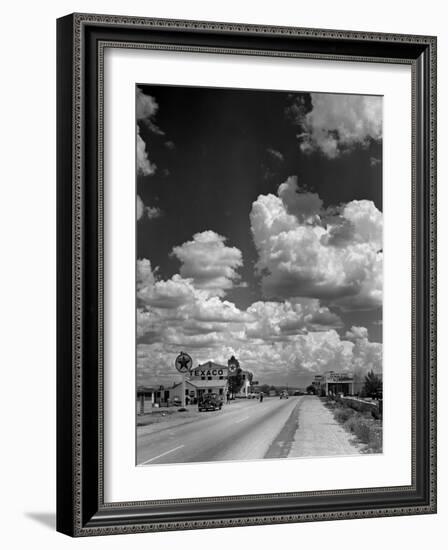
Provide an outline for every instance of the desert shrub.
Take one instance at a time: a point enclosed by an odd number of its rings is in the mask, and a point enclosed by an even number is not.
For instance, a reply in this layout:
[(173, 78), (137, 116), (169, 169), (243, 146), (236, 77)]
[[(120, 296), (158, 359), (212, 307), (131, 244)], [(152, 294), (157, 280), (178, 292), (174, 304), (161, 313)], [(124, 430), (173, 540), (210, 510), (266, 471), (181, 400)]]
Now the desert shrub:
[(358, 438), (362, 442), (367, 444), (370, 443), (371, 436), (371, 432), (370, 427), (366, 424), (365, 424), (361, 422), (355, 427), (355, 434)]
[(369, 443), (371, 436), (370, 432), (371, 432), (370, 428), (363, 420), (358, 417), (353, 416), (349, 418), (345, 424), (345, 427), (352, 433), (357, 436), (360, 441), (364, 443)]
[[(365, 448), (362, 452), (373, 453), (382, 452), (382, 425), (381, 421), (375, 418), (375, 412), (371, 407), (364, 407), (362, 403), (357, 402), (354, 400), (343, 400), (336, 402), (327, 400), (326, 405), (333, 413), (335, 420), (356, 437), (361, 443), (365, 444)], [(359, 408), (364, 410), (357, 410)]]
[(382, 435), (380, 431), (376, 432), (373, 430), (371, 430), (369, 444), (369, 451), (375, 453), (382, 452)]
[(359, 419), (353, 418), (351, 418), (346, 422), (345, 427), (352, 433), (354, 433), (356, 424), (359, 423)]
[(355, 413), (352, 409), (348, 408), (341, 407), (335, 409), (334, 414), (335, 418), (338, 422), (343, 423), (347, 422)]

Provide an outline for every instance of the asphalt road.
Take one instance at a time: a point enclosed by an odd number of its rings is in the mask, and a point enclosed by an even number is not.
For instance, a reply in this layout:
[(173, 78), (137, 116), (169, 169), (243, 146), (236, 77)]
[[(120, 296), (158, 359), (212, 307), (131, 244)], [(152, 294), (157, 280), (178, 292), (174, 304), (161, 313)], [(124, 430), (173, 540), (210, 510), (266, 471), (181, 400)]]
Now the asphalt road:
[(267, 398), (261, 403), (257, 400), (249, 400), (237, 405), (225, 405), (221, 411), (201, 413), (194, 421), (177, 426), (168, 426), (164, 429), (160, 424), (157, 432), (146, 431), (142, 427), (137, 434), (137, 465), (235, 460), (248, 460), (288, 456), (288, 439), (293, 438), (296, 424), (297, 411), (303, 397), (292, 397), (282, 400), (278, 398)]

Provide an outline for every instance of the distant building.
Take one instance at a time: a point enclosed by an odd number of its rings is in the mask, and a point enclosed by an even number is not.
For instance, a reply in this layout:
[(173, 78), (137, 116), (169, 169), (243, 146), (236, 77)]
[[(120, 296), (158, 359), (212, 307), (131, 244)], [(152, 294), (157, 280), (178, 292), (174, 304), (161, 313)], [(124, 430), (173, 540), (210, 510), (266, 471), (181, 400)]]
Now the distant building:
[[(359, 395), (363, 389), (365, 375), (356, 375), (346, 372), (340, 372), (328, 371), (323, 374), (315, 375), (312, 385), (315, 389), (317, 395), (322, 396), (342, 394), (345, 395)], [(377, 376), (381, 378), (381, 374)]]
[(321, 375), (316, 375), (312, 383), (317, 395), (322, 396), (342, 394), (347, 395), (355, 395), (355, 387), (354, 378), (351, 373), (338, 373), (333, 371), (329, 371)]

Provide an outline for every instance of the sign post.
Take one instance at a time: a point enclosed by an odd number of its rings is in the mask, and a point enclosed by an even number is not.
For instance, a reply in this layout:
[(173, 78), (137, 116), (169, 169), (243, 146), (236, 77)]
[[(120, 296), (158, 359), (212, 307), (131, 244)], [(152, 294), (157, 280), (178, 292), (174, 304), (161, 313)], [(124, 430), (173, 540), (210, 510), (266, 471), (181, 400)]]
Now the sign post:
[(175, 361), (175, 366), (178, 371), (182, 374), (182, 400), (181, 398), (182, 407), (185, 408), (186, 402), (186, 396), (185, 377), (186, 373), (190, 371), (192, 367), (193, 362), (191, 356), (184, 352), (180, 352)]

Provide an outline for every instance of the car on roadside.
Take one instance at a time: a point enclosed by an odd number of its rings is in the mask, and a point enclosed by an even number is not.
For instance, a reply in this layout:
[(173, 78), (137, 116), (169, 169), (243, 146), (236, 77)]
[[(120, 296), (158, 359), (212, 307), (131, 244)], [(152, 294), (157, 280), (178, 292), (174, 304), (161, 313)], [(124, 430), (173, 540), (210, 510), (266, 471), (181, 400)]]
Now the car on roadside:
[(281, 392), (280, 393), (280, 399), (288, 399), (289, 397), (289, 393), (285, 390)]
[(257, 393), (251, 392), (252, 393), (248, 393), (247, 396), (248, 399), (257, 399), (258, 395)]
[(213, 411), (217, 410), (221, 410), (223, 404), (222, 400), (218, 394), (214, 393), (209, 393), (211, 394), (206, 394), (201, 397), (198, 401), (198, 408), (199, 412), (212, 410)]

